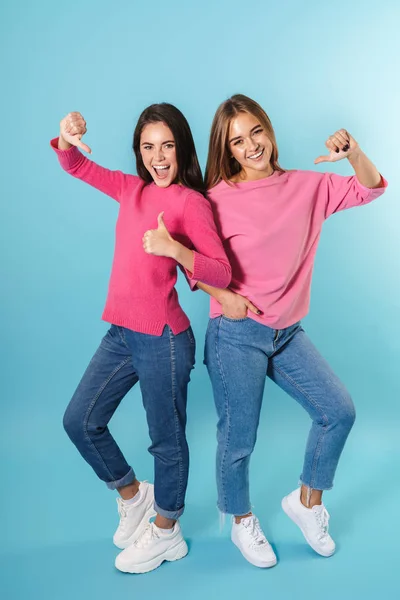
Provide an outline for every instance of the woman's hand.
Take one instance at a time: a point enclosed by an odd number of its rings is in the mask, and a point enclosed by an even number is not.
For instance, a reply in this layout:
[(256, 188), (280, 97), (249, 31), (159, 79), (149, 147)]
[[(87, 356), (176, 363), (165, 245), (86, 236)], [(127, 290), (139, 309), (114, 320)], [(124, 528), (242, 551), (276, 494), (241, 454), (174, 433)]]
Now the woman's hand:
[(143, 247), (146, 253), (151, 254), (156, 256), (175, 257), (177, 243), (170, 235), (164, 223), (163, 219), (164, 211), (158, 215), (158, 228), (156, 229), (146, 231), (142, 240), (143, 242)]
[(324, 162), (335, 162), (343, 159), (344, 158), (348, 158), (359, 151), (359, 146), (355, 139), (344, 129), (341, 129), (329, 137), (325, 144), (329, 151), (329, 155), (321, 156), (315, 159), (314, 164), (318, 164)]
[(255, 314), (259, 315), (263, 313), (246, 298), (227, 289), (219, 295), (218, 302), (221, 303), (223, 315), (231, 319), (242, 319), (246, 317), (249, 310)]
[(86, 127), (86, 123), (82, 115), (78, 112), (71, 112), (60, 122), (60, 130), (59, 149), (67, 149), (72, 146), (76, 146), (91, 155), (91, 149), (80, 140), (87, 131)]

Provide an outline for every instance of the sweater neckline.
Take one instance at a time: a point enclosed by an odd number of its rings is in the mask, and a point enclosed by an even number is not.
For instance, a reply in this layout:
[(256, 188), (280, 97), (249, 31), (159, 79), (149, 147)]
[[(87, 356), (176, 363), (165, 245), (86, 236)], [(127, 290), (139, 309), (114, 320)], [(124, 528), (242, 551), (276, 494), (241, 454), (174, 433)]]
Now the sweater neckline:
[(227, 183), (227, 182), (223, 180), (216, 186), (209, 191), (211, 191), (219, 186), (233, 189), (250, 189), (260, 187), (265, 187), (270, 185), (274, 185), (282, 182), (287, 179), (288, 172), (274, 171), (271, 175), (264, 178), (257, 179), (257, 180), (234, 182)]

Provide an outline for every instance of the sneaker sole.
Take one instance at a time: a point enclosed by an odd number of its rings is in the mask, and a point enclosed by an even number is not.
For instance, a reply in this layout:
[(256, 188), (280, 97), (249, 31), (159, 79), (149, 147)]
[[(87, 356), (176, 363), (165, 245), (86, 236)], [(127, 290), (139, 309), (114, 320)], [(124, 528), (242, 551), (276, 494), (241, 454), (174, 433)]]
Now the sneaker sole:
[(302, 533), (305, 539), (311, 548), (318, 554), (322, 556), (327, 558), (332, 556), (335, 552), (335, 550), (329, 553), (323, 553), (308, 537), (306, 533), (303, 529), (297, 517), (297, 516), (291, 508), (287, 499), (287, 497), (284, 497), (281, 503), (282, 509), (291, 520), (298, 526)]
[(233, 543), (239, 550), (245, 559), (251, 564), (259, 568), (270, 568), (276, 565), (277, 564), (277, 560), (276, 558), (266, 562), (258, 561), (248, 555), (240, 546), (235, 540), (231, 538), (231, 539)]
[(135, 530), (127, 540), (123, 542), (117, 543), (113, 540), (114, 545), (121, 550), (125, 549), (131, 545), (139, 536), (147, 525), (151, 518), (155, 517), (157, 513), (152, 506), (145, 514), (137, 529)]
[(137, 565), (118, 565), (118, 556), (116, 559), (115, 566), (119, 571), (132, 574), (143, 574), (155, 570), (165, 561), (172, 562), (184, 558), (188, 553), (188, 548), (186, 542), (182, 539), (175, 547), (171, 548), (162, 555), (151, 560)]

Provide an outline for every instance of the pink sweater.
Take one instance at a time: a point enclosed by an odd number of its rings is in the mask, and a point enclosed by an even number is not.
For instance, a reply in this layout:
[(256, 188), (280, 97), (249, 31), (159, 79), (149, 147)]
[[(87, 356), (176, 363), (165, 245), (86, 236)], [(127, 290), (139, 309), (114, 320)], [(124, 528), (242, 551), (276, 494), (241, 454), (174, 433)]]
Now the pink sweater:
[(190, 321), (180, 306), (175, 288), (178, 264), (174, 259), (146, 254), (141, 243), (145, 231), (157, 228), (157, 215), (164, 210), (164, 222), (172, 237), (191, 249), (197, 249), (194, 253), (194, 273), (186, 272), (187, 278), (201, 281), (210, 285), (223, 288), (228, 287), (231, 277), (231, 269), (216, 229), (210, 204), (201, 194), (179, 185), (174, 184), (166, 188), (159, 188), (153, 183), (147, 186), (139, 177), (103, 168), (88, 159), (75, 146), (63, 152), (57, 148), (58, 137), (50, 142), (64, 170), (112, 197), (120, 203), (116, 231), (116, 244), (107, 300), (102, 319), (138, 332), (161, 336), (165, 325), (169, 325), (175, 335), (189, 328)]
[[(260, 180), (229, 185), (222, 181), (209, 192), (215, 218), (227, 255), (232, 267), (232, 281), (229, 288), (248, 298), (264, 313), (260, 317), (248, 311), (249, 318), (276, 329), (282, 329), (295, 323), (307, 314), (309, 307), (311, 282), (315, 256), (324, 220), (335, 212), (371, 202), (383, 193), (387, 183), (382, 177), (382, 188), (369, 189), (360, 184), (355, 176), (347, 177), (331, 174), (297, 170), (283, 173), (275, 172), (272, 176)], [(211, 302), (211, 318), (221, 315), (221, 305), (212, 297)]]

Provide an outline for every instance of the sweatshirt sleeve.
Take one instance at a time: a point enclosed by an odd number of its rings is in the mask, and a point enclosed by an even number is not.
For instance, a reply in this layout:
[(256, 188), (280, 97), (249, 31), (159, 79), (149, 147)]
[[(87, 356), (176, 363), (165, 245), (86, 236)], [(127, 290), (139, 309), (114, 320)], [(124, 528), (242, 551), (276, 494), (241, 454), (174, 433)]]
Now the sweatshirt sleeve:
[(383, 194), (388, 184), (386, 180), (381, 175), (381, 186), (377, 188), (368, 188), (361, 184), (355, 175), (346, 177), (330, 173), (323, 174), (323, 194), (326, 200), (325, 211), (325, 219), (335, 213), (350, 208), (367, 204), (371, 202)]
[(61, 167), (69, 174), (85, 182), (118, 201), (120, 201), (122, 191), (128, 182), (138, 185), (140, 181), (140, 178), (117, 171), (110, 170), (100, 166), (82, 154), (77, 147), (73, 146), (67, 150), (62, 150), (58, 149), (58, 138), (54, 138), (50, 143), (58, 158)]
[(194, 268), (193, 273), (184, 268), (184, 271), (192, 290), (199, 281), (218, 288), (226, 288), (231, 280), (232, 271), (220, 238), (217, 231), (209, 201), (198, 192), (191, 192), (186, 199), (183, 218), (184, 232), (194, 246)]

